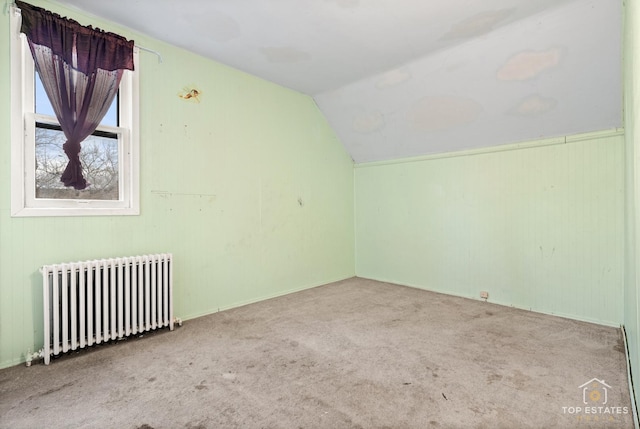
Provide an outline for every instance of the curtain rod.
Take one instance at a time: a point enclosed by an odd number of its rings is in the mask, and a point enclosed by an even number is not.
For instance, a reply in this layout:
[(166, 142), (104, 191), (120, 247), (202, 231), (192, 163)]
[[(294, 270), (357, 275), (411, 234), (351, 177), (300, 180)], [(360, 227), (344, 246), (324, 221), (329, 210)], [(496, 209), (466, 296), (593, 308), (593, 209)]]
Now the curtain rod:
[(163, 58), (161, 54), (157, 51), (147, 48), (138, 45), (134, 45), (141, 50), (154, 54), (158, 57), (158, 63), (163, 63)]

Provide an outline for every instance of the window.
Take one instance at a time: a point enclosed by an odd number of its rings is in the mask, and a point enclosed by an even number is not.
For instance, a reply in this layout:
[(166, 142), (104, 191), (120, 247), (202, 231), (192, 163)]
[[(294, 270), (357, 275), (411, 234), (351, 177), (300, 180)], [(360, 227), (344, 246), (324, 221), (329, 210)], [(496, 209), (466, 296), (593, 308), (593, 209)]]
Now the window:
[(34, 63), (24, 34), (20, 33), (20, 12), (18, 8), (11, 13), (12, 143), (12, 199), (11, 216), (72, 216), (95, 215), (139, 215), (138, 71), (137, 62), (138, 51), (134, 49), (135, 72), (125, 71), (116, 97), (107, 114), (93, 133), (83, 141), (80, 156), (84, 176), (90, 185), (81, 190), (63, 186), (60, 177), (68, 161), (62, 147), (66, 140), (37, 74), (34, 70)]

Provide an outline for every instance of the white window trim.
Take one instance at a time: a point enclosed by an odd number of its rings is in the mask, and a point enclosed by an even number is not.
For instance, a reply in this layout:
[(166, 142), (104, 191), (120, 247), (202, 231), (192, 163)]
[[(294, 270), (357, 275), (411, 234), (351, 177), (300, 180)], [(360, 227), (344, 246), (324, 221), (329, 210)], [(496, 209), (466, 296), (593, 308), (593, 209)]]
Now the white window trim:
[[(119, 134), (119, 187), (119, 201), (70, 199), (35, 199), (35, 153), (34, 132), (35, 128), (34, 97), (33, 79), (34, 69), (33, 60), (24, 35), (20, 33), (20, 10), (14, 5), (11, 14), (11, 163), (11, 217), (49, 216), (81, 216), (140, 215), (139, 180), (139, 94), (138, 48), (134, 48), (134, 72), (125, 70), (120, 87), (119, 128), (103, 127), (98, 128)], [(34, 164), (30, 166), (26, 165), (29, 160)]]

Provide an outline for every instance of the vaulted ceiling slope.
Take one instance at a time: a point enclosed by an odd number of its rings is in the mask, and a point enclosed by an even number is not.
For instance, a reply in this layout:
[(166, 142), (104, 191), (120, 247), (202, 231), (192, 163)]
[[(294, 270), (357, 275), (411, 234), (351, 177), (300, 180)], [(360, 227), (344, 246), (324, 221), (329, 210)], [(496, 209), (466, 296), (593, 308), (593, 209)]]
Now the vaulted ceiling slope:
[(355, 162), (377, 161), (469, 149), (620, 127), (622, 123), (621, 52), (622, 0), (404, 0), (398, 3), (387, 0), (114, 0), (105, 3), (92, 0), (60, 0), (64, 3), (271, 81), (313, 96)]

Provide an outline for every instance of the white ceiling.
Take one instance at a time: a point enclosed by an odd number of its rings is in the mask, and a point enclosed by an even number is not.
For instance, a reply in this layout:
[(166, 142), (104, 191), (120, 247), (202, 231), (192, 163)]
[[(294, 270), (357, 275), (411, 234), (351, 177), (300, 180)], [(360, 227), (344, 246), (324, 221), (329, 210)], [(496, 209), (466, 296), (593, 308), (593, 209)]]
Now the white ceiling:
[(622, 0), (445, 0), (214, 0), (59, 0), (66, 4), (282, 85), (312, 95), (356, 163), (484, 147), (555, 136), (620, 127), (622, 123), (621, 50)]

